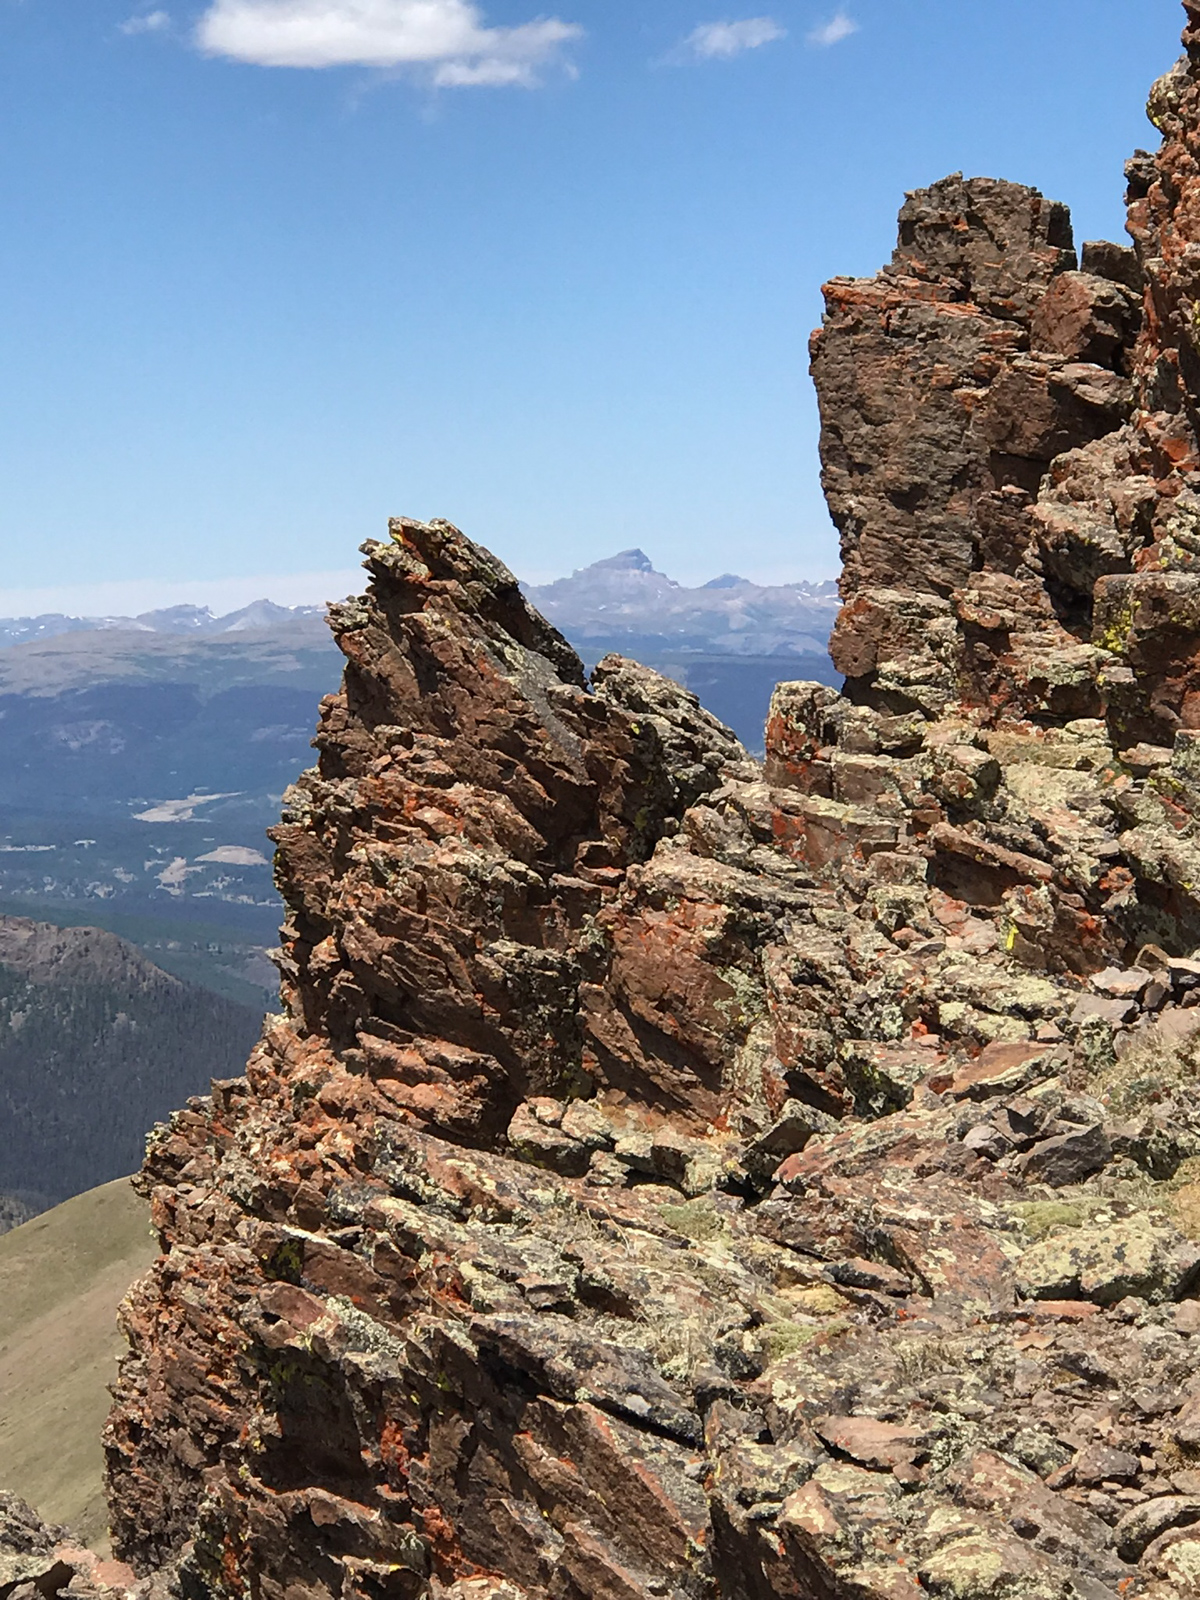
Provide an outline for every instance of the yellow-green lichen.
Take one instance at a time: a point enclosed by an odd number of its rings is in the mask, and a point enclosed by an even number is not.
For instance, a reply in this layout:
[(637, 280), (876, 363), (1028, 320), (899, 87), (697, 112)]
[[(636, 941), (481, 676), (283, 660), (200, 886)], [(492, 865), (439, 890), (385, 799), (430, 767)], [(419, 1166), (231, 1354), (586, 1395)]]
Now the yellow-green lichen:
[(659, 1215), (666, 1224), (677, 1232), (695, 1241), (702, 1242), (715, 1239), (728, 1232), (727, 1223), (717, 1210), (711, 1198), (706, 1195), (683, 1203), (675, 1204), (665, 1204), (659, 1207)]
[(1133, 629), (1135, 609), (1132, 599), (1126, 601), (1108, 619), (1100, 635), (1095, 641), (1098, 646), (1116, 656), (1124, 656), (1128, 648)]
[(1082, 1227), (1088, 1223), (1096, 1211), (1103, 1208), (1105, 1201), (1098, 1199), (1093, 1200), (1065, 1201), (1054, 1200), (1019, 1202), (1010, 1208), (1026, 1234), (1035, 1240), (1040, 1240), (1061, 1229)]
[(847, 1330), (850, 1324), (844, 1319), (830, 1321), (803, 1323), (787, 1320), (772, 1321), (761, 1328), (758, 1333), (767, 1368), (803, 1351), (819, 1336), (828, 1337)]
[(265, 1275), (273, 1279), (297, 1285), (301, 1282), (301, 1277), (304, 1260), (304, 1245), (301, 1239), (285, 1238), (275, 1248), (264, 1264)]

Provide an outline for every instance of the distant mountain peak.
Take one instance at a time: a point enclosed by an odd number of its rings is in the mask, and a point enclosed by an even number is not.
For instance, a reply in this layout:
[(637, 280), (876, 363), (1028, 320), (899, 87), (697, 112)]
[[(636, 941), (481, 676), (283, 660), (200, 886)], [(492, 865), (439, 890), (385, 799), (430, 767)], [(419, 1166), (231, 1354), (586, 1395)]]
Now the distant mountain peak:
[(133, 620), (154, 631), (187, 633), (210, 631), (216, 619), (209, 607), (186, 604), (179, 605), (148, 611), (138, 616)]
[[(762, 584), (728, 571), (700, 586), (683, 585), (654, 568), (643, 550), (633, 547), (548, 584), (526, 588), (527, 595), (547, 619), (566, 636), (589, 664), (612, 651), (663, 669), (674, 678), (687, 671), (688, 659), (725, 657), (742, 662), (779, 659), (779, 668), (762, 667), (762, 675), (773, 679), (795, 675), (805, 657), (804, 677), (828, 672), (826, 646), (838, 607), (836, 585), (807, 583)], [(747, 721), (751, 741), (757, 740), (764, 702)]]
[(0, 618), (0, 649), (48, 639), (68, 633), (119, 632), (148, 633), (189, 637), (209, 637), (272, 629), (279, 625), (323, 615), (324, 607), (316, 605), (282, 606), (263, 597), (231, 613), (218, 616), (207, 606), (184, 604), (144, 612), (136, 616), (73, 617), (55, 613), (23, 618)]
[(214, 625), (217, 632), (230, 633), (271, 626), (290, 619), (299, 614), (321, 614), (322, 607), (300, 607), (292, 608), (281, 606), (265, 598), (261, 598), (234, 612), (216, 619)]
[(611, 570), (651, 573), (656, 571), (647, 555), (639, 548), (634, 547), (591, 564), (588, 571)]

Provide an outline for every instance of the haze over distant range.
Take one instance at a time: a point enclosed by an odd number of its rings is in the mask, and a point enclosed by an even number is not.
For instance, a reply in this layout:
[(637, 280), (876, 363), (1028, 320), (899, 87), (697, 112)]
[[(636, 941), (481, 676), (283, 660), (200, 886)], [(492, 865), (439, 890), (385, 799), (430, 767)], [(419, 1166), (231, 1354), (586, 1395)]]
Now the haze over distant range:
[(588, 662), (612, 649), (647, 662), (664, 651), (763, 657), (824, 655), (838, 603), (837, 583), (801, 581), (782, 585), (760, 585), (728, 572), (696, 588), (685, 587), (656, 570), (644, 551), (634, 548), (597, 562), (551, 584), (524, 587), (535, 606), (565, 634)]
[[(534, 604), (569, 637), (589, 664), (611, 649), (643, 659), (662, 650), (752, 656), (824, 655), (837, 604), (837, 585), (830, 581), (762, 585), (728, 572), (692, 588), (657, 570), (645, 552), (634, 547), (549, 583), (522, 585)], [(184, 603), (128, 615), (75, 615), (54, 611), (31, 616), (0, 618), (0, 648), (79, 633), (118, 632), (205, 638), (251, 632), (323, 615), (323, 605), (284, 605), (262, 598), (221, 616), (207, 606)]]
[(268, 628), (306, 617), (320, 617), (323, 611), (321, 606), (283, 606), (264, 599), (222, 616), (216, 616), (209, 607), (186, 604), (140, 613), (136, 616), (78, 616), (49, 611), (32, 617), (0, 618), (0, 649), (70, 634), (106, 632), (180, 635), (190, 637), (233, 634)]

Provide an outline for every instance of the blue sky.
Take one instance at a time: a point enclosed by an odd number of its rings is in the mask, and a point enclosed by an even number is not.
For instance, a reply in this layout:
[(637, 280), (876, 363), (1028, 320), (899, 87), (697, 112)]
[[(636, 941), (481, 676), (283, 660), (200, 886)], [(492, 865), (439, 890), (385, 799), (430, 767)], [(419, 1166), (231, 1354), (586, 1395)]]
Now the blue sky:
[(280, 598), (300, 598), (294, 575), (341, 573), (390, 514), (446, 515), (535, 580), (638, 543), (671, 574), (695, 582), (729, 569), (769, 581), (837, 573), (836, 541), (820, 497), (806, 346), (826, 276), (874, 271), (889, 255), (902, 192), (958, 169), (1028, 181), (1073, 206), (1077, 238), (1122, 236), (1122, 161), (1157, 138), (1141, 110), (1151, 81), (1176, 59), (1182, 14), (1176, 0), (797, 0), (729, 9), (703, 0), (562, 0), (539, 12), (536, 0), (220, 0), (0, 0), (0, 613), (15, 609), (18, 591), (142, 583), (141, 598), (231, 597), (238, 584), (274, 573)]

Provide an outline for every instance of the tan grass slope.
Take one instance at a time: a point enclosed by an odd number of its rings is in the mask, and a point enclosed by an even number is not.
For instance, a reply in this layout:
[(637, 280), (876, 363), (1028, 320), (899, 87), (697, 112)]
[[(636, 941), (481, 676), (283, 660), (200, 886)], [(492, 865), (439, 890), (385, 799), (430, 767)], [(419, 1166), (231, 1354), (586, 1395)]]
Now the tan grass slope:
[(102, 1494), (101, 1432), (109, 1404), (108, 1390), (123, 1343), (116, 1330), (117, 1306), (130, 1284), (153, 1260), (157, 1250), (145, 1206), (125, 1178), (79, 1195), (0, 1237), (0, 1486), (28, 1500), (48, 1522), (63, 1522), (96, 1550), (107, 1547), (107, 1514)]

